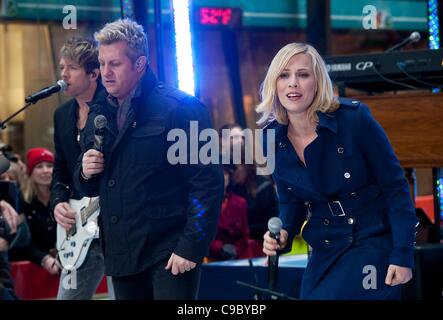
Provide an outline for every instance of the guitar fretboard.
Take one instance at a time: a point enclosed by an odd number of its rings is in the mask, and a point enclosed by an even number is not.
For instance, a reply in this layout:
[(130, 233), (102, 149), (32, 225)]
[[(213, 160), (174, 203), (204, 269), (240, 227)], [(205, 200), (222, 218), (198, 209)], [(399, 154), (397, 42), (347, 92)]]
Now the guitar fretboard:
[(86, 208), (82, 209), (80, 213), (82, 225), (85, 225), (92, 214), (99, 209), (99, 198), (97, 198), (93, 200)]

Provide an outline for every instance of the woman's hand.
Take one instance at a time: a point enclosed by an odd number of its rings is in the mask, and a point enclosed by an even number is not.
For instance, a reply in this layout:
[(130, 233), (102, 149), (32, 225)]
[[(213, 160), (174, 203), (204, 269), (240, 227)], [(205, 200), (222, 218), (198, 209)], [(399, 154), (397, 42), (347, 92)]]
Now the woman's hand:
[(391, 264), (388, 268), (387, 275), (385, 280), (385, 284), (391, 286), (393, 286), (406, 283), (410, 280), (412, 279), (412, 271), (410, 268), (404, 267), (399, 266)]
[(277, 254), (277, 250), (280, 250), (286, 247), (287, 243), (288, 236), (288, 232), (286, 230), (282, 229), (280, 232), (280, 246), (277, 241), (277, 240), (271, 237), (269, 231), (266, 232), (263, 238), (264, 238), (263, 245), (263, 253), (264, 253), (268, 256), (272, 256)]

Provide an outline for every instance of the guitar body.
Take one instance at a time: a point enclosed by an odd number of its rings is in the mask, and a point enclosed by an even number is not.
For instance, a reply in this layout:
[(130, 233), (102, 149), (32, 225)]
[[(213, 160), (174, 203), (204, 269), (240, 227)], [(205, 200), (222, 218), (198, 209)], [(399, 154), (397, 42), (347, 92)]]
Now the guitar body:
[(85, 259), (91, 243), (93, 239), (98, 238), (99, 234), (99, 228), (97, 223), (97, 219), (100, 211), (99, 206), (99, 198), (97, 197), (93, 198), (85, 197), (79, 200), (70, 199), (69, 203), (70, 205), (76, 213), (76, 224), (68, 231), (59, 225), (57, 225), (57, 246), (59, 258), (63, 268), (68, 270), (77, 269), (81, 266)]

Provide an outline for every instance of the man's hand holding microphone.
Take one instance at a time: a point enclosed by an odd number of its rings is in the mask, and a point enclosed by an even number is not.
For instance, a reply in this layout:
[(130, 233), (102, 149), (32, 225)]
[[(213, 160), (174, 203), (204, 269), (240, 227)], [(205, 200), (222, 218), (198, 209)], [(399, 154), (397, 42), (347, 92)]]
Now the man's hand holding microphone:
[(107, 118), (103, 115), (97, 115), (94, 119), (95, 134), (94, 137), (94, 145), (93, 149), (91, 149), (84, 153), (82, 160), (82, 169), (81, 174), (83, 178), (87, 180), (100, 173), (104, 170), (104, 156), (102, 152), (104, 139), (104, 132), (107, 127)]
[(100, 173), (104, 170), (104, 157), (103, 153), (94, 149), (91, 149), (84, 153), (82, 160), (82, 177), (87, 180)]

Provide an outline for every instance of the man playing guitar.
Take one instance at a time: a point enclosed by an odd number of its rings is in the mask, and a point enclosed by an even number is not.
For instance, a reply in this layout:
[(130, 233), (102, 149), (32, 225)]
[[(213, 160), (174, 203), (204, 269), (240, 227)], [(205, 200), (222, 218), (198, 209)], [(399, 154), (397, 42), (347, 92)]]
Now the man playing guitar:
[[(69, 203), (71, 198), (78, 199), (82, 198), (74, 188), (72, 179), (74, 168), (80, 153), (81, 136), (89, 111), (89, 106), (106, 97), (106, 92), (99, 80), (100, 76), (98, 58), (98, 51), (94, 42), (90, 39), (72, 38), (65, 43), (61, 49), (59, 65), (62, 79), (66, 82), (68, 86), (65, 92), (66, 96), (72, 98), (57, 109), (54, 116), (54, 131), (55, 161), (51, 194), (51, 208), (59, 228), (63, 228), (66, 232), (58, 232), (58, 244), (66, 244), (64, 239), (60, 239), (60, 233), (67, 237), (75, 233), (76, 213)], [(95, 239), (85, 247), (87, 253), (81, 266), (76, 265), (64, 267), (60, 280), (58, 295), (58, 300), (91, 299), (102, 279), (104, 274), (104, 268), (103, 255), (99, 241)], [(69, 286), (66, 278), (70, 275), (76, 277), (74, 286)], [(59, 257), (70, 258), (71, 251), (67, 253), (60, 248)], [(86, 206), (90, 203), (88, 199), (80, 199)], [(108, 286), (112, 298), (112, 286), (108, 280)], [(97, 214), (91, 217), (97, 219)], [(81, 212), (77, 212), (78, 219)], [(76, 245), (83, 246), (83, 242)], [(75, 274), (71, 271), (75, 267)], [(96, 239), (99, 234), (94, 234)], [(70, 242), (75, 246), (75, 242)]]

